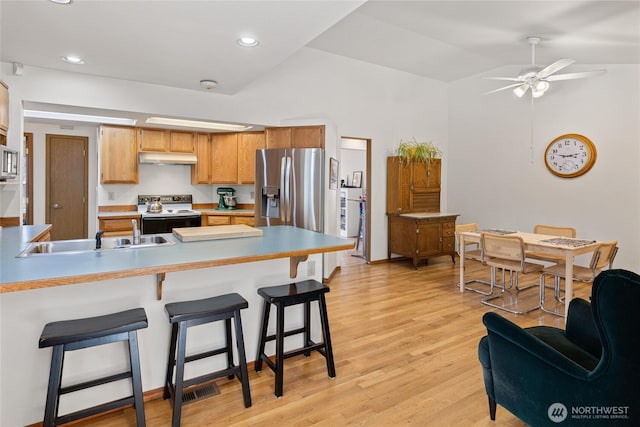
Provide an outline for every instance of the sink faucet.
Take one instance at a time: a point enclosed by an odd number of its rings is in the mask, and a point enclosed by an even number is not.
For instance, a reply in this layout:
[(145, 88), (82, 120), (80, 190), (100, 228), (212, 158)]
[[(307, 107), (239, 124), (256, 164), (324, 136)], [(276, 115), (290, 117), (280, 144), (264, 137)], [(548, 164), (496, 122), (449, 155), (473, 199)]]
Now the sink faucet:
[(96, 234), (95, 236), (96, 244), (95, 249), (101, 249), (101, 243), (102, 245), (101, 239), (104, 232), (103, 230), (99, 230)]
[(133, 234), (133, 244), (136, 245), (140, 244), (140, 232), (138, 228), (136, 219), (132, 219), (131, 222), (132, 222)]

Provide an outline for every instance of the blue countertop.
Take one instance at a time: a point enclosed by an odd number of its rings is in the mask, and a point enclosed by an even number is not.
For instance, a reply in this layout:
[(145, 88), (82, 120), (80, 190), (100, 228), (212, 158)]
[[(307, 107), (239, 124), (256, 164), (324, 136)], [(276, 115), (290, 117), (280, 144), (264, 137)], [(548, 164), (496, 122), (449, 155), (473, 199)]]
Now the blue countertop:
[(260, 227), (264, 236), (190, 242), (182, 242), (171, 234), (163, 235), (177, 243), (169, 246), (130, 249), (100, 250), (86, 253), (56, 254), (16, 258), (32, 238), (42, 232), (44, 226), (22, 226), (18, 227), (4, 227), (0, 232), (0, 293), (33, 289), (45, 287), (87, 282), (142, 275), (209, 267), (344, 250), (353, 248), (353, 242), (337, 237), (288, 226)]

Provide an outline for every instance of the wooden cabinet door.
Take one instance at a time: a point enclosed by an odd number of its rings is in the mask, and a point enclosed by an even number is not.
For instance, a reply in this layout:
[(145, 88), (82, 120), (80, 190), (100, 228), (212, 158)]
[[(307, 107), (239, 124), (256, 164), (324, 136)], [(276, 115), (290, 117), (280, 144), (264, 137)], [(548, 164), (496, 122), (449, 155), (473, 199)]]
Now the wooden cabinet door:
[(239, 224), (254, 226), (255, 222), (254, 221), (254, 217), (238, 216), (232, 216), (231, 219), (231, 223), (232, 225)]
[(231, 217), (229, 216), (209, 215), (208, 217), (207, 224), (208, 226), (229, 225), (231, 224)]
[(325, 126), (300, 126), (300, 127), (291, 127), (291, 144), (292, 148), (324, 148), (325, 134)]
[(419, 221), (417, 228), (417, 248), (416, 252), (418, 257), (425, 257), (433, 255), (439, 255), (441, 252), (441, 225), (439, 222)]
[(5, 83), (0, 81), (0, 131), (2, 131), (5, 136), (8, 129), (9, 123), (9, 95), (8, 88)]
[(287, 127), (283, 127), (281, 128), (266, 128), (265, 131), (266, 144), (266, 148), (291, 148), (292, 134), (291, 128)]
[(106, 126), (101, 126), (100, 131), (100, 179), (102, 184), (117, 183), (138, 183), (138, 167), (136, 133), (134, 128)]
[(238, 134), (235, 133), (231, 134), (211, 134), (211, 169), (212, 183), (217, 184), (236, 184), (238, 180)]
[(163, 152), (169, 151), (169, 139), (170, 135), (168, 130), (158, 129), (139, 128), (138, 131), (139, 147), (140, 151)]
[(190, 153), (195, 153), (196, 137), (196, 133), (192, 132), (171, 131), (170, 134), (169, 152)]
[(197, 164), (192, 165), (191, 174), (191, 184), (211, 184), (211, 151), (210, 134), (197, 134), (196, 141), (196, 148)]
[(412, 211), (429, 212), (439, 212), (440, 208), (440, 167), (441, 163), (440, 159), (434, 159), (426, 163), (420, 162), (413, 162), (411, 165), (411, 175), (410, 179), (411, 183), (411, 199), (409, 203)]
[(265, 148), (265, 134), (262, 132), (252, 132), (250, 133), (241, 133), (238, 137), (238, 184), (251, 184), (255, 183), (255, 168), (256, 150)]

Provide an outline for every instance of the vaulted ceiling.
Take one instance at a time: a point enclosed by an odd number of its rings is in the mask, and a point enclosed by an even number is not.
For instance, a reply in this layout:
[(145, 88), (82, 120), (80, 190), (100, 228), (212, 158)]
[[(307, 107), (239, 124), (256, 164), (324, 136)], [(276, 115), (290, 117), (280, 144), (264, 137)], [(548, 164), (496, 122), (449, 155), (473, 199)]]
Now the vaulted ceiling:
[[(545, 65), (559, 58), (576, 59), (575, 67), (591, 64), (640, 64), (640, 1), (266, 1), (164, 1), (142, 0), (118, 1), (73, 0), (67, 6), (47, 1), (1, 0), (0, 5), (0, 49), (2, 61), (203, 91), (200, 79), (217, 80), (216, 94), (233, 94), (242, 91), (245, 87), (301, 49), (311, 48), (447, 82), (489, 71), (497, 67), (530, 63), (531, 56), (526, 37), (533, 35), (543, 38), (536, 52), (536, 63)], [(244, 34), (258, 38), (260, 44), (253, 48), (240, 47), (235, 41)], [(71, 54), (81, 56), (86, 62), (82, 65), (67, 64), (60, 59)]]

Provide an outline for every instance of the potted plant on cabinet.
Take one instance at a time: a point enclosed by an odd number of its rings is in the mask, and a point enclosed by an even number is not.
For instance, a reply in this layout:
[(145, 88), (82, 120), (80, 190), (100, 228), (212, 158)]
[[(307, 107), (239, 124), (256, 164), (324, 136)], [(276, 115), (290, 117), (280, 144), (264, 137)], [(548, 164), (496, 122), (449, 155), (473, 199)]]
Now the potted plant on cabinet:
[(431, 142), (419, 142), (414, 139), (410, 141), (401, 141), (396, 151), (396, 154), (403, 163), (420, 162), (425, 163), (442, 156), (442, 151)]

